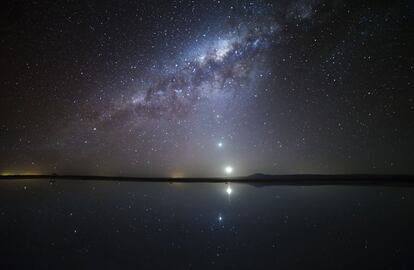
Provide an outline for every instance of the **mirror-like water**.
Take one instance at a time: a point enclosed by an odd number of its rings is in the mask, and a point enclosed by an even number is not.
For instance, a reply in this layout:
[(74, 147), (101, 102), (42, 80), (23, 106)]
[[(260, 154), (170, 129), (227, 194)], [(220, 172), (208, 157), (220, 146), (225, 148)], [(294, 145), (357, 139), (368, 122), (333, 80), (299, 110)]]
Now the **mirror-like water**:
[(282, 269), (412, 269), (414, 265), (412, 258), (414, 246), (414, 187), (354, 186), (271, 186), (257, 187), (246, 184), (214, 184), (192, 183), (187, 184), (79, 181), (17, 180), (0, 182), (0, 269), (9, 269), (18, 267), (43, 268), (89, 268), (138, 269), (142, 268), (203, 269), (221, 268), (234, 269), (260, 269), (272, 267)]

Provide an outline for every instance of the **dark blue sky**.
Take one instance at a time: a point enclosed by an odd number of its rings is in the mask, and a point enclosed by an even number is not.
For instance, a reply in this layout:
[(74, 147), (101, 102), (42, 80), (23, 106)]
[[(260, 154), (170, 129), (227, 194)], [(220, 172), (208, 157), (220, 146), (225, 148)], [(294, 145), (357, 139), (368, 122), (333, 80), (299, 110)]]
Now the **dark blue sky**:
[(79, 173), (103, 175), (173, 176), (222, 176), (227, 174), (244, 175), (259, 172), (270, 173), (413, 173), (414, 99), (412, 81), (414, 68), (413, 45), (413, 5), (407, 1), (384, 1), (351, 3), (347, 1), (125, 1), (118, 3), (107, 1), (58, 1), (8, 2), (1, 11), (0, 60), (0, 173)]

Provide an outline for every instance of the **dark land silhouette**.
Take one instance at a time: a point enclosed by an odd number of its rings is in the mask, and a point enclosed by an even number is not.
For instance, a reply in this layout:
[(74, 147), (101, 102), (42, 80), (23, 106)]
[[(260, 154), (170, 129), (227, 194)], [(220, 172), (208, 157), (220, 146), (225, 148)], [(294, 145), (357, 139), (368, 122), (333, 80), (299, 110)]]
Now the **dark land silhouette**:
[(279, 185), (414, 185), (414, 175), (398, 175), (350, 174), (331, 175), (321, 174), (303, 174), (281, 175), (272, 175), (258, 173), (247, 176), (229, 177), (202, 177), (198, 178), (194, 177), (184, 178), (152, 177), (97, 176), (95, 175), (61, 175), (57, 174), (47, 175), (4, 175), (0, 176), (0, 180), (49, 179), (52, 183), (59, 180), (88, 181), (112, 181), (145, 182), (189, 183), (241, 183), (250, 184), (256, 186)]

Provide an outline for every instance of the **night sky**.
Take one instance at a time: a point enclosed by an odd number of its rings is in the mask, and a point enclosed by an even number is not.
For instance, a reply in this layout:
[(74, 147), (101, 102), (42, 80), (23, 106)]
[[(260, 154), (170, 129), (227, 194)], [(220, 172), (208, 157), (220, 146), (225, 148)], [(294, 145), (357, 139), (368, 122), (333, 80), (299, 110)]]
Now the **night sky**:
[(245, 175), (259, 172), (273, 174), (310, 173), (414, 173), (414, 106), (413, 1), (225, 1), (201, 0), (192, 1), (10, 1), (2, 5), (0, 13), (0, 174), (42, 173), (138, 176), (167, 176), (171, 177)]

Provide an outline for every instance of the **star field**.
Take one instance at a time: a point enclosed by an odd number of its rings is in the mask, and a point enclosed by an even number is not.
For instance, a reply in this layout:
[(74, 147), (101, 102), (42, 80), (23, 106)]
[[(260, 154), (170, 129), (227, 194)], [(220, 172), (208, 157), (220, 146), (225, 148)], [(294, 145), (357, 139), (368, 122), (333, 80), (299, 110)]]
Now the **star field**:
[(412, 25), (414, 5), (408, 1), (374, 3), (339, 1), (128, 1), (117, 3), (108, 1), (8, 3), (1, 13), (0, 108), (0, 173), (40, 173), (153, 176), (213, 176), (246, 175), (258, 172), (277, 174), (302, 173), (413, 173), (414, 99), (412, 88), (414, 66)]

